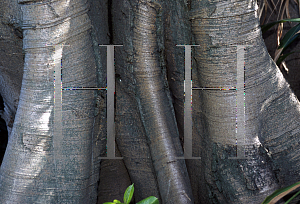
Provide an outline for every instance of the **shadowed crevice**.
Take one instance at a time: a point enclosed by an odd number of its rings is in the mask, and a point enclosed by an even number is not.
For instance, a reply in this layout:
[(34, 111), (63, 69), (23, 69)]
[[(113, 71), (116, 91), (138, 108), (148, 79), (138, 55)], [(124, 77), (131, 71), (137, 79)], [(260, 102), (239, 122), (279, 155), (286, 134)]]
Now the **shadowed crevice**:
[(0, 94), (0, 167), (5, 153), (5, 152), (8, 140), (8, 134), (5, 121), (1, 118), (1, 113), (4, 109), (4, 104), (2, 96)]
[(112, 0), (108, 0), (107, 6), (108, 8), (107, 7), (108, 11), (108, 21), (109, 37), (109, 44), (111, 44), (112, 46), (113, 42), (113, 29), (112, 14)]

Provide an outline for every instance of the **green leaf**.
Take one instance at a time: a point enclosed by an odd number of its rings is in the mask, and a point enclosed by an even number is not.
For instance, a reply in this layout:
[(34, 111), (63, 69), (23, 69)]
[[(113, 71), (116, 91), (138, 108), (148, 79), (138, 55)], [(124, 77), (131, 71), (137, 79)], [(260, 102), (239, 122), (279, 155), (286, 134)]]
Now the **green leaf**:
[(283, 197), (292, 191), (298, 188), (299, 186), (300, 188), (300, 182), (298, 182), (296, 183), (291, 185), (287, 187), (277, 190), (265, 199), (262, 204), (274, 204)]
[(291, 39), (286, 45), (283, 49), (282, 52), (288, 47), (290, 43), (292, 43), (298, 36), (299, 38), (300, 33), (298, 33), (291, 38)]
[(159, 204), (159, 200), (155, 197), (153, 196), (149, 196), (151, 197), (146, 198), (136, 204)]
[(129, 186), (126, 190), (124, 194), (124, 202), (125, 204), (129, 204), (133, 196), (134, 191), (134, 187), (133, 185), (135, 184), (133, 184)]
[(279, 66), (282, 61), (288, 56), (293, 53), (295, 52), (291, 52), (286, 54), (285, 54), (279, 57), (276, 63), (278, 66)]
[(285, 48), (300, 35), (296, 33), (300, 30), (300, 22), (299, 24), (290, 29), (285, 35), (283, 39), (282, 39), (278, 48), (278, 49), (283, 48), (283, 49)]
[(285, 204), (287, 204), (291, 201), (298, 195), (300, 194), (300, 191), (299, 191), (291, 197)]
[(300, 24), (300, 18), (295, 18), (293, 19), (284, 19), (270, 23), (265, 25), (261, 25), (262, 34), (263, 33), (265, 32), (275, 25), (279, 23), (288, 22), (299, 22)]
[(122, 204), (120, 201), (115, 199), (113, 202), (106, 202), (102, 204), (117, 204), (121, 203)]

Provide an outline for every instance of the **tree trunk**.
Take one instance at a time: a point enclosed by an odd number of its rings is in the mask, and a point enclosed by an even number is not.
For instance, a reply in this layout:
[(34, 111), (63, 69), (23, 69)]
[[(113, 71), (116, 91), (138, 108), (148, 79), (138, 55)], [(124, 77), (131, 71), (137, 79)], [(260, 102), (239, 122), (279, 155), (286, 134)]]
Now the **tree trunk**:
[[(113, 20), (114, 32), (113, 34), (114, 44), (123, 44), (124, 48), (124, 55), (119, 54), (115, 56), (123, 56), (123, 59), (116, 59), (116, 73), (120, 74), (121, 80), (120, 84), (128, 95), (124, 97), (128, 100), (131, 96), (132, 109), (139, 111), (139, 116), (131, 115), (138, 120), (137, 124), (146, 131), (144, 136), (127, 135), (132, 127), (128, 127), (121, 123), (120, 136), (117, 141), (123, 156), (131, 155), (134, 153), (129, 153), (131, 149), (135, 149), (143, 160), (134, 157), (136, 161), (140, 163), (145, 167), (140, 170), (147, 172), (146, 177), (137, 176), (142, 179), (138, 183), (138, 187), (137, 202), (144, 195), (151, 186), (155, 187), (150, 191), (156, 194), (157, 183), (161, 195), (162, 203), (192, 203), (193, 199), (189, 180), (184, 160), (177, 160), (176, 157), (182, 156), (182, 148), (180, 144), (170, 93), (166, 85), (166, 81), (162, 64), (162, 55), (159, 51), (159, 43), (164, 43), (163, 36), (160, 32), (163, 27), (161, 14), (162, 10), (162, 3), (158, 2), (144, 1), (140, 2), (134, 1), (116, 1), (113, 5), (114, 16)], [(136, 168), (136, 164), (128, 162), (129, 174), (135, 174), (131, 169)], [(140, 139), (147, 141), (148, 145), (144, 146), (144, 142), (137, 141)], [(130, 137), (135, 138), (136, 142), (130, 142)], [(123, 146), (129, 144), (133, 146), (130, 148)], [(128, 103), (120, 98), (122, 104)], [(119, 9), (119, 5), (124, 5), (123, 9)], [(140, 182), (144, 180), (150, 181), (150, 183)], [(149, 165), (150, 156), (153, 163)], [(124, 30), (129, 33), (123, 36)], [(124, 121), (121, 116), (119, 122)], [(153, 180), (157, 176), (157, 181)], [(155, 172), (153, 176), (153, 168)]]
[[(137, 202), (151, 195), (156, 196), (163, 203), (261, 203), (265, 197), (278, 188), (294, 183), (299, 177), (299, 103), (268, 53), (261, 36), (255, 2), (239, 1), (223, 2), (202, 0), (182, 1), (178, 0), (158, 1), (139, 0), (89, 1), (92, 6), (88, 17), (87, 1), (51, 1), (19, 0), (22, 5), (25, 55), (24, 74), (18, 110), (4, 160), (0, 170), (0, 203), (97, 203), (97, 186), (98, 184), (98, 203), (121, 199), (126, 187), (131, 183), (135, 185), (134, 201)], [(236, 156), (237, 150), (236, 127), (241, 115), (237, 115), (237, 90), (193, 90), (193, 156), (202, 158), (182, 160), (175, 158), (183, 155), (182, 147), (184, 143), (184, 95), (183, 86), (185, 67), (184, 49), (175, 45), (193, 44), (201, 46), (193, 49), (192, 80), (194, 87), (237, 87), (237, 58), (243, 50), (237, 49), (237, 45), (254, 45), (245, 49), (245, 142), (244, 146), (247, 159), (228, 159)], [(60, 54), (62, 58), (62, 87), (106, 87), (106, 48), (99, 48), (98, 44), (123, 44), (115, 48), (116, 86), (115, 122), (116, 126), (116, 156), (122, 156), (125, 160), (102, 160), (99, 180), (100, 158), (105, 153), (106, 118), (105, 91), (62, 90), (62, 135), (58, 137), (57, 110), (59, 106), (54, 103), (54, 88), (53, 77)], [(9, 79), (1, 69), (0, 84), (0, 93), (10, 93), (7, 88), (3, 89), (4, 85), (13, 89)], [(7, 104), (13, 104), (13, 100), (6, 95)], [(70, 45), (57, 49), (56, 44)], [(89, 16), (92, 21), (92, 32), (90, 37), (91, 26)]]
[[(263, 41), (256, 12), (256, 3), (247, 1), (225, 2), (192, 1), (190, 17), (192, 21), (192, 30), (195, 37), (195, 43), (202, 45), (196, 52), (198, 87), (237, 87), (237, 53), (242, 51), (237, 49), (237, 45), (245, 45), (245, 153), (248, 159), (227, 159), (235, 155), (236, 151), (235, 139), (236, 117), (236, 91), (203, 90), (199, 91), (200, 102), (192, 109), (197, 113), (193, 122), (196, 127), (198, 121), (203, 121), (203, 130), (200, 135), (194, 130), (194, 137), (201, 141), (203, 161), (189, 161), (188, 167), (200, 166), (198, 174), (203, 175), (201, 179), (192, 179), (196, 183), (192, 183), (195, 197), (200, 199), (196, 202), (215, 203), (261, 203), (265, 197), (277, 188), (291, 184), (299, 179), (298, 145), (299, 139), (299, 103), (268, 53)], [(199, 185), (199, 190), (193, 187)], [(253, 45), (253, 47), (246, 47), (246, 45)]]
[[(93, 56), (90, 33), (91, 24), (87, 15), (88, 5), (85, 0), (71, 1), (54, 1), (56, 2), (23, 0), (18, 2), (22, 5), (23, 16), (24, 42), (23, 47), (25, 54), (24, 74), (19, 105), (11, 136), (9, 140), (6, 152), (0, 171), (0, 203), (95, 203), (97, 199), (97, 186), (99, 167), (99, 150), (95, 149), (97, 137), (93, 132), (95, 97), (93, 91), (79, 90), (62, 90), (62, 104), (59, 103), (59, 97), (55, 98), (57, 104), (54, 104), (54, 83), (53, 78), (56, 64), (62, 66), (62, 87), (96, 87), (96, 71)], [(56, 90), (59, 95), (59, 74), (56, 79)], [(62, 112), (60, 122), (56, 116), (60, 108)], [(56, 48), (58, 44), (66, 44), (70, 47)], [(61, 135), (57, 133), (61, 127)]]
[(0, 51), (0, 60), (1, 58), (0, 67), (0, 93), (3, 98), (4, 105), (4, 109), (2, 115), (0, 111), (1, 118), (3, 118), (6, 123), (8, 133), (8, 137), (10, 135), (13, 126), (15, 115), (17, 110), (20, 92), (22, 81), (24, 61), (24, 55), (22, 51), (22, 39), (23, 37), (21, 27), (21, 10), (16, 0), (8, 1), (10, 0), (4, 0), (0, 2), (0, 22), (1, 20), (0, 29), (0, 47), (2, 48)]

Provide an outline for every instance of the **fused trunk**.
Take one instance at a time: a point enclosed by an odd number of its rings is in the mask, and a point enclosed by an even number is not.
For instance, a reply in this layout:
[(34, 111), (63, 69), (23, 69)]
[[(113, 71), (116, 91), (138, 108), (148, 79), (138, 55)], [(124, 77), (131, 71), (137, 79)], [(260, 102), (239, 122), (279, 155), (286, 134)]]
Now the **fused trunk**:
[[(18, 110), (4, 160), (0, 170), (0, 203), (97, 203), (97, 186), (99, 181), (98, 204), (121, 198), (125, 188), (131, 183), (135, 184), (135, 203), (149, 196), (155, 196), (163, 203), (260, 203), (276, 189), (293, 183), (299, 179), (299, 103), (268, 53), (261, 36), (255, 2), (242, 0), (225, 2), (202, 0), (188, 1), (172, 0), (162, 1), (138, 0), (90, 1), (92, 27), (88, 15), (88, 0), (52, 1), (19, 0), (23, 11), (24, 48), (25, 54), (24, 75)], [(62, 104), (59, 106), (58, 92), (61, 79), (63, 87), (106, 87), (106, 48), (99, 48), (98, 44), (124, 45), (115, 48), (116, 88), (115, 108), (116, 140), (116, 156), (122, 156), (124, 160), (103, 160), (99, 179), (100, 153), (105, 154), (106, 119), (106, 91), (80, 90), (62, 90)], [(193, 48), (192, 81), (193, 87), (216, 88), (212, 89), (193, 90), (192, 112), (193, 116), (193, 156), (201, 159), (177, 159), (183, 156), (184, 134), (184, 105), (191, 102), (185, 102), (183, 89), (185, 70), (184, 48), (175, 45), (201, 45)], [(240, 107), (237, 103), (241, 87), (237, 79), (238, 58), (244, 52), (245, 67), (245, 116), (241, 115)], [(62, 77), (54, 88), (53, 77), (61, 62)], [(241, 117), (245, 117), (244, 138), (237, 137), (236, 131), (240, 132)], [(17, 94), (9, 96), (5, 88), (7, 104), (12, 108)], [(11, 89), (10, 79), (1, 71), (0, 84), (7, 84)], [(233, 159), (241, 149), (245, 149), (246, 159)], [(61, 122), (57, 121), (58, 108), (62, 111)], [(97, 8), (103, 15), (95, 15)], [(95, 28), (90, 36), (91, 27)], [(104, 18), (98, 22), (99, 16)], [(61, 126), (61, 136), (58, 135)]]

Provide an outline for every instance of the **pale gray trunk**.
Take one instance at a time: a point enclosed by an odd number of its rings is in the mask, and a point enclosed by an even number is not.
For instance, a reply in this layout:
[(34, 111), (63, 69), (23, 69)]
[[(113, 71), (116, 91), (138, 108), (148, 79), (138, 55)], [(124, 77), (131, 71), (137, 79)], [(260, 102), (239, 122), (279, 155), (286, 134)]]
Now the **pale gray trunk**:
[[(237, 68), (237, 45), (253, 45), (253, 47), (246, 47), (245, 54), (245, 153), (250, 158), (246, 160), (231, 160), (227, 158), (236, 156), (235, 136), (236, 118), (236, 91), (207, 90), (193, 91), (196, 106), (192, 109), (197, 113), (194, 122), (204, 126), (201, 135), (194, 130), (194, 137), (201, 141), (203, 161), (190, 161), (196, 165), (200, 165), (201, 180), (192, 185), (199, 185), (200, 192), (194, 189), (200, 202), (215, 203), (261, 203), (265, 197), (277, 188), (291, 184), (299, 179), (299, 102), (268, 53), (262, 38), (256, 11), (256, 1), (233, 1), (229, 2), (207, 1), (192, 1), (190, 17), (192, 21), (192, 29), (196, 43), (202, 46), (196, 50), (197, 74), (198, 80), (194, 86), (207, 87), (235, 87), (237, 82), (236, 78)], [(199, 97), (202, 102), (197, 102)]]
[[(94, 112), (95, 103), (93, 91), (80, 90), (62, 91), (62, 137), (58, 137), (55, 130), (58, 124), (54, 120), (54, 84), (53, 78), (55, 64), (60, 64), (60, 61), (54, 61), (55, 47), (50, 45), (67, 44), (71, 46), (62, 48), (62, 87), (96, 87), (96, 71), (93, 56), (90, 33), (91, 24), (87, 15), (88, 5), (85, 0), (69, 1), (37, 1), (19, 0), (22, 5), (24, 37), (23, 46), (25, 53), (24, 75), (17, 114), (11, 135), (0, 171), (0, 203), (95, 203), (97, 196), (96, 191), (97, 187), (99, 162), (97, 159), (99, 155), (95, 149), (97, 137), (93, 134)], [(56, 104), (55, 109), (60, 105)]]
[[(261, 35), (255, 8), (255, 2), (249, 1), (219, 2), (215, 1), (191, 1), (190, 18), (186, 19), (187, 11), (185, 1), (167, 1), (163, 2), (118, 0), (112, 1), (111, 44), (123, 44), (124, 47), (115, 47), (116, 71), (116, 139), (121, 155), (116, 149), (116, 156), (124, 156), (125, 169), (122, 161), (104, 161), (100, 183), (99, 203), (106, 202), (106, 198), (121, 197), (124, 188), (131, 182), (135, 183), (135, 202), (151, 195), (158, 197), (162, 203), (191, 203), (194, 196), (194, 203), (259, 203), (276, 188), (288, 185), (299, 179), (299, 103), (268, 54)], [(97, 138), (106, 134), (105, 91), (98, 91), (97, 109), (94, 113), (94, 92), (85, 90), (63, 91), (63, 119), (66, 124), (63, 128), (63, 139), (55, 137), (53, 94), (54, 47), (45, 48), (45, 44), (70, 43), (71, 47), (62, 47), (63, 86), (92, 86), (105, 87), (106, 69), (106, 48), (99, 48), (97, 44), (108, 44), (107, 18), (96, 24), (97, 16), (90, 15), (93, 22), (92, 42), (89, 33), (90, 25), (86, 13), (86, 1), (68, 1), (68, 5), (57, 5), (63, 1), (48, 2), (23, 0), (22, 4), (24, 15), (24, 26), (25, 72), (19, 107), (4, 161), (0, 170), (0, 203), (96, 203), (96, 183), (98, 179), (99, 153), (105, 145), (105, 138)], [(183, 136), (183, 108), (184, 50), (175, 44), (201, 44), (201, 48), (193, 49), (193, 86), (210, 87), (236, 86), (237, 45), (255, 45), (245, 50), (246, 88), (245, 96), (246, 114), (246, 154), (249, 160), (229, 160), (228, 156), (235, 156), (236, 91), (193, 90), (193, 157), (201, 156), (201, 160), (186, 160), (193, 193), (192, 197), (184, 162), (175, 158), (182, 155), (179, 137)], [(91, 0), (92, 9), (106, 13), (105, 0), (98, 3)], [(0, 80), (1, 86), (13, 87), (2, 71)], [(68, 19), (63, 26), (57, 19), (81, 12), (82, 15)], [(14, 105), (8, 90), (4, 89), (7, 104)], [(190, 43), (189, 19), (192, 23), (192, 30), (195, 38), (194, 42)], [(47, 19), (59, 24), (44, 26)], [(90, 57), (93, 52), (96, 58), (97, 76), (94, 62)], [(53, 144), (56, 139), (61, 141), (59, 148)], [(53, 34), (61, 28), (61, 36)], [(173, 96), (174, 111), (169, 96)], [(115, 168), (112, 176), (109, 168)], [(93, 124), (96, 133), (92, 136)], [(61, 157), (57, 159), (58, 151)]]
[[(138, 193), (138, 199), (144, 195), (148, 195), (147, 191), (157, 194), (158, 189), (163, 203), (193, 203), (190, 184), (184, 161), (176, 158), (182, 156), (182, 152), (169, 90), (166, 86), (167, 82), (164, 64), (164, 35), (163, 37), (164, 24), (162, 14), (164, 10), (168, 5), (160, 2), (142, 1), (114, 1), (114, 31), (113, 36), (114, 44), (123, 44), (125, 48), (116, 55), (116, 71), (120, 76), (122, 81), (118, 82), (126, 93), (121, 92), (118, 98), (118, 102), (125, 105), (116, 110), (122, 115), (118, 116), (118, 123), (120, 126), (119, 135), (116, 139), (120, 148), (122, 155), (128, 158), (124, 158), (130, 174), (135, 175), (135, 179), (140, 178), (137, 189)], [(143, 178), (133, 170), (136, 168), (143, 165), (142, 171), (147, 175)], [(135, 163), (130, 163), (129, 156), (134, 158)], [(125, 147), (129, 148), (129, 144), (133, 146), (127, 151)], [(148, 181), (144, 185), (143, 179)], [(134, 118), (129, 120), (124, 117)], [(150, 158), (153, 164), (149, 163)], [(122, 60), (117, 59), (122, 56)], [(124, 6), (119, 9), (120, 5)], [(133, 110), (132, 114), (129, 110)], [(133, 141), (129, 143), (125, 141)], [(136, 156), (132, 153), (136, 152)], [(137, 128), (141, 130), (134, 130)]]

